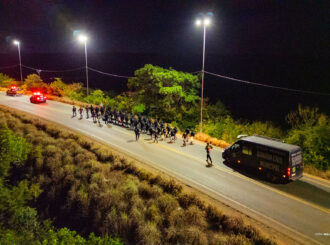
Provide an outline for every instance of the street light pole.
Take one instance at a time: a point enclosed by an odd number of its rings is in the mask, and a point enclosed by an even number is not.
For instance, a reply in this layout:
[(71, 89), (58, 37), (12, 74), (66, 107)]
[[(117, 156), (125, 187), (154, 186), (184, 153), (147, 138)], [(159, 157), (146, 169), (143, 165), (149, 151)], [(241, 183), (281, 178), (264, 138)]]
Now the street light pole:
[(202, 70), (202, 77), (201, 96), (201, 102), (200, 121), (200, 131), (202, 134), (203, 120), (203, 111), (204, 93), (204, 82), (205, 68), (204, 70), (205, 64), (205, 50), (206, 32), (206, 28), (211, 22), (209, 18), (205, 18), (202, 20), (198, 19), (196, 22), (197, 27), (198, 26), (203, 25), (203, 51)]
[(84, 44), (85, 46), (85, 55), (86, 71), (86, 83), (87, 91), (86, 89), (87, 97), (89, 93), (88, 88), (89, 90), (88, 75), (88, 69), (87, 54), (87, 42), (86, 40)]
[(204, 74), (205, 58), (205, 48), (206, 32), (206, 26), (204, 23), (203, 30), (204, 28), (203, 33), (203, 53), (202, 70), (202, 79), (201, 96), (201, 105), (200, 122), (200, 131), (202, 134), (203, 120), (203, 105), (204, 83)]
[(22, 70), (21, 58), (20, 49), (20, 42), (16, 40), (15, 39), (14, 44), (17, 45), (18, 49), (19, 59), (20, 73), (21, 83), (23, 81)]
[(87, 87), (86, 91), (87, 97), (89, 93), (88, 73), (88, 68), (87, 51), (87, 40), (88, 40), (87, 36), (83, 35), (79, 35), (78, 37), (78, 41), (81, 41), (79, 42), (84, 43), (85, 51), (85, 60), (86, 76), (86, 89)]

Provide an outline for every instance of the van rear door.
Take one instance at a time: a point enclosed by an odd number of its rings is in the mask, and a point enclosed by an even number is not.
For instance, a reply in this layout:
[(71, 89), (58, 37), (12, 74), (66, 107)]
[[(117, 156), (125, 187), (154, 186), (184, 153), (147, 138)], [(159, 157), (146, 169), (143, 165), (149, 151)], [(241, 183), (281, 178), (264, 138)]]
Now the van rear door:
[(303, 175), (303, 169), (302, 156), (302, 152), (303, 151), (299, 150), (298, 151), (291, 153), (290, 159), (291, 165), (291, 174), (289, 178), (292, 180), (295, 180), (301, 178)]

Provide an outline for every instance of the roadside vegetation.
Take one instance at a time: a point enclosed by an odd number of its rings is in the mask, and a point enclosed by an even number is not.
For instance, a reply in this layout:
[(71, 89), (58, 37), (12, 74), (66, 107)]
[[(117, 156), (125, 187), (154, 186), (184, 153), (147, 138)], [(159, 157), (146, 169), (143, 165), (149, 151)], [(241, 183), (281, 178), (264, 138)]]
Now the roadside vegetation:
[[(1, 110), (0, 121), (0, 215), (0, 244), (95, 244), (122, 244), (118, 239), (113, 239), (107, 236), (102, 237), (98, 237), (91, 233), (86, 239), (76, 233), (76, 232), (64, 227), (57, 229), (52, 225), (50, 220), (46, 219), (42, 220), (38, 215), (38, 210), (32, 206), (37, 205), (37, 201), (43, 191), (38, 182), (31, 179), (32, 175), (28, 175), (28, 167), (27, 162), (34, 150), (30, 141), (12, 131), (18, 128), (9, 129), (6, 122), (3, 119), (4, 114)], [(13, 123), (15, 119), (7, 118)]]
[[(98, 89), (90, 91), (89, 97), (85, 95), (86, 91), (81, 83), (66, 84), (59, 77), (47, 85), (37, 74), (30, 74), (21, 85), (27, 91), (31, 91), (37, 88), (47, 93), (49, 98), (68, 103), (81, 105), (92, 104), (98, 105), (102, 103), (113, 108), (137, 114), (143, 114), (168, 122), (182, 130), (189, 128), (200, 132), (199, 119), (200, 108), (199, 85), (199, 76), (177, 71), (171, 68), (166, 69), (148, 64), (134, 72), (134, 77), (128, 79), (128, 91), (115, 96), (110, 93)], [(205, 102), (203, 128), (204, 134), (197, 133), (195, 138), (225, 148), (235, 141), (238, 135), (262, 135), (281, 139), (287, 142), (301, 146), (303, 150), (303, 157), (306, 172), (325, 178), (330, 180), (330, 169), (329, 165), (330, 153), (330, 124), (329, 115), (319, 112), (317, 108), (312, 108), (299, 106), (297, 110), (288, 114), (284, 120), (286, 124), (284, 128), (270, 122), (235, 120), (221, 101), (211, 104), (206, 98)], [(13, 80), (4, 74), (0, 74), (0, 87), (9, 86)]]
[[(185, 193), (175, 180), (152, 174), (138, 167), (111, 149), (76, 133), (22, 112), (0, 106), (0, 144), (7, 163), (1, 165), (1, 189), (5, 188), (9, 191), (1, 191), (0, 207), (2, 216), (7, 216), (1, 218), (0, 235), (4, 243), (14, 241), (28, 237), (32, 244), (52, 244), (49, 239), (73, 239), (60, 244), (120, 244), (118, 240), (109, 237), (119, 237), (124, 244), (275, 244), (273, 241), (260, 235), (259, 231), (249, 225), (245, 225), (242, 220), (225, 215), (217, 208), (201, 201), (196, 195)], [(53, 220), (53, 227), (48, 220)]]

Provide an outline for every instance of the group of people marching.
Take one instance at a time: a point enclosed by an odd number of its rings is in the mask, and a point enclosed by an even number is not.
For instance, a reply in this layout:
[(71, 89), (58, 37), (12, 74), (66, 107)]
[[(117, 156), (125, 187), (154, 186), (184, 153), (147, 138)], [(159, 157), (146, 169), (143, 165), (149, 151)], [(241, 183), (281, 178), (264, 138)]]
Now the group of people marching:
[[(74, 104), (72, 108), (73, 117), (77, 117), (77, 109), (79, 113), (79, 119), (83, 119), (84, 111), (86, 115), (86, 119), (92, 118), (94, 123), (101, 125), (101, 121), (104, 121), (105, 124), (113, 124), (133, 129), (136, 137), (136, 141), (138, 141), (141, 133), (149, 134), (152, 140), (156, 143), (158, 143), (158, 140), (164, 140), (169, 137), (171, 143), (175, 142), (177, 138), (176, 136), (178, 131), (177, 127), (171, 127), (169, 123), (165, 124), (162, 120), (153, 120), (148, 117), (139, 115), (135, 115), (114, 109), (110, 107), (106, 107), (102, 104), (98, 107), (93, 107), (93, 105), (87, 106), (84, 108), (80, 106), (78, 110)], [(195, 135), (194, 131), (190, 131), (189, 129), (186, 129), (182, 136), (183, 140), (183, 145), (181, 146), (186, 146), (189, 141), (192, 146), (193, 143), (193, 139)]]
[[(169, 123), (165, 124), (160, 120), (153, 120), (148, 117), (139, 115), (135, 115), (117, 110), (110, 107), (105, 107), (102, 103), (99, 107), (91, 105), (90, 106), (86, 105), (84, 109), (81, 105), (78, 110), (73, 104), (72, 113), (73, 113), (72, 117), (77, 117), (77, 109), (81, 118), (78, 119), (83, 119), (83, 114), (85, 111), (86, 119), (92, 118), (94, 123), (98, 123), (100, 127), (103, 120), (105, 124), (113, 124), (133, 129), (136, 137), (136, 141), (138, 141), (141, 133), (149, 134), (154, 143), (158, 143), (158, 140), (165, 140), (166, 138), (170, 138), (170, 143), (174, 143), (176, 141), (177, 137), (176, 137), (178, 130), (176, 127), (171, 127)], [(195, 134), (192, 130), (186, 129), (182, 135), (183, 143), (183, 147), (187, 145), (187, 143), (193, 144)], [(206, 152), (206, 158), (207, 166), (212, 166), (212, 160), (210, 154), (212, 147), (208, 142), (205, 148)]]

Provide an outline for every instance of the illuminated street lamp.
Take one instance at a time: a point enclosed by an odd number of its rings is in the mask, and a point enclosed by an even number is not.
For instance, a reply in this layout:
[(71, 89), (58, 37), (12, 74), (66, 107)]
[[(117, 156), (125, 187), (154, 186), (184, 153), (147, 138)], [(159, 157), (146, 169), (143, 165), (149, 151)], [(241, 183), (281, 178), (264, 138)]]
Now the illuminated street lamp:
[(88, 69), (87, 54), (87, 40), (88, 40), (87, 36), (83, 35), (79, 35), (78, 37), (78, 41), (82, 43), (84, 43), (85, 49), (85, 56), (86, 72), (86, 83), (87, 91), (86, 89), (87, 97), (89, 93), (88, 92), (89, 87), (88, 84)]
[(15, 45), (17, 45), (18, 49), (19, 58), (20, 70), (20, 74), (21, 82), (23, 81), (22, 72), (21, 56), (20, 51), (20, 42), (18, 40), (14, 40), (13, 43)]
[(203, 124), (202, 119), (203, 121), (203, 100), (204, 78), (204, 74), (205, 56), (205, 47), (206, 31), (206, 27), (210, 25), (211, 23), (211, 19), (206, 17), (205, 18), (196, 20), (196, 25), (199, 26), (203, 25), (203, 53), (202, 70), (202, 78), (201, 95), (201, 104), (200, 121), (200, 132), (202, 132), (202, 128)]

